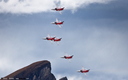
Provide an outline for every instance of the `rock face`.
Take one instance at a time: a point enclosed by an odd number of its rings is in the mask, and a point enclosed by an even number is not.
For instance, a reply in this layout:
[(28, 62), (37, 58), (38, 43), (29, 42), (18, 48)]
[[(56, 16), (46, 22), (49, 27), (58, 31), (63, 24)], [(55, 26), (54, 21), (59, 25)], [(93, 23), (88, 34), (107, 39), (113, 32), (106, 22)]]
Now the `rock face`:
[(30, 64), (30, 65), (16, 71), (5, 77), (3, 78), (30, 78), (27, 80), (56, 80), (55, 76), (51, 73), (51, 65), (49, 61), (45, 60), (46, 61), (39, 61), (32, 64)]
[(61, 80), (68, 80), (67, 77), (62, 77), (64, 78), (58, 79)]

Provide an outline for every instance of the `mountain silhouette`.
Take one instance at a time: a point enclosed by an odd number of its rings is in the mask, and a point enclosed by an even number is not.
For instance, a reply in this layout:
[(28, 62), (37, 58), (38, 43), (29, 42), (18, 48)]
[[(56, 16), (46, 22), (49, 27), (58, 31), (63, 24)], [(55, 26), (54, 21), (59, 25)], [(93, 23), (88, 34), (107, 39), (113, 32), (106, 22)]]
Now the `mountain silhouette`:
[(61, 80), (68, 80), (67, 77), (62, 77), (64, 78), (58, 79)]
[(0, 79), (0, 80), (4, 80), (4, 79), (8, 80), (11, 79), (12, 80), (13, 77), (13, 80), (18, 80), (16, 79), (25, 80), (25, 78), (28, 78), (28, 80), (56, 80), (55, 76), (51, 73), (51, 63), (49, 61), (45, 60), (42, 61), (39, 61), (31, 64), (14, 72), (8, 75), (3, 78)]

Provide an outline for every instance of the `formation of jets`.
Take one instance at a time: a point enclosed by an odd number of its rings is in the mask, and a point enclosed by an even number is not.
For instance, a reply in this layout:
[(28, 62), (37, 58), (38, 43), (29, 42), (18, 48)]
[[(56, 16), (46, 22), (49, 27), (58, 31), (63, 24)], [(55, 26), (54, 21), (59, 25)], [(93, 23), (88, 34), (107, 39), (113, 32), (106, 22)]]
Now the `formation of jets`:
[[(49, 36), (42, 39), (52, 41), (56, 42), (61, 41), (62, 38), (58, 38), (54, 37), (56, 36), (52, 37)], [(63, 23), (65, 22), (63, 21), (59, 21), (56, 17), (56, 21), (51, 23), (57, 25), (61, 28)], [(64, 10), (64, 7), (57, 7), (53, 9), (50, 10), (60, 11), (59, 12), (61, 13), (59, 14), (63, 14), (60, 12)], [(91, 70), (89, 69), (85, 69), (83, 68), (77, 71), (78, 72), (83, 73), (87, 73)], [(66, 55), (61, 57), (61, 58), (68, 59), (72, 59), (73, 57), (73, 55), (67, 55), (69, 56)]]
[(49, 36), (42, 39), (47, 40), (56, 42), (61, 41), (62, 38), (50, 37), (50, 35), (47, 35)]
[[(50, 37), (48, 34), (48, 37), (42, 38), (45, 40), (57, 42), (61, 41), (62, 38), (57, 38), (54, 36), (55, 37)], [(59, 21), (56, 17), (56, 21), (51, 23), (57, 25), (61, 28), (63, 23), (65, 22), (63, 21)], [(53, 9), (50, 10), (53, 10), (61, 12), (59, 13), (62, 14), (61, 11), (63, 11), (65, 7), (57, 7)], [(83, 73), (87, 73), (91, 70), (89, 69), (87, 69), (82, 68), (82, 69), (76, 71), (78, 72)], [(62, 56), (61, 58), (68, 59), (72, 59), (73, 57), (73, 55), (64, 55), (66, 56)], [(25, 79), (30, 79), (28, 78), (0, 78), (3, 80), (4, 79), (8, 80), (9, 79), (18, 79), (16, 80), (20, 79), (18, 80)]]

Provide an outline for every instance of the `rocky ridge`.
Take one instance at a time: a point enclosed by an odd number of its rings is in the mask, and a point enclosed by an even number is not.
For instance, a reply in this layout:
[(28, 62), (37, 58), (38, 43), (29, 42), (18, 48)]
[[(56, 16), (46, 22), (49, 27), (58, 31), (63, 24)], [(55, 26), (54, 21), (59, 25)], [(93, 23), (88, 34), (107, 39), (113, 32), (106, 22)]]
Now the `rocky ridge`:
[[(11, 78), (15, 78), (13, 79), (16, 80), (16, 78), (18, 78), (22, 80), (25, 78), (28, 78), (28, 80), (56, 80), (55, 76), (51, 73), (51, 63), (49, 61), (45, 60), (44, 61), (40, 61), (33, 63), (29, 65), (14, 72), (4, 77), (3, 79), (7, 78), (7, 79)], [(63, 77), (65, 78), (61, 78), (60, 80), (67, 80), (67, 78)], [(1, 78), (0, 80), (2, 80)]]

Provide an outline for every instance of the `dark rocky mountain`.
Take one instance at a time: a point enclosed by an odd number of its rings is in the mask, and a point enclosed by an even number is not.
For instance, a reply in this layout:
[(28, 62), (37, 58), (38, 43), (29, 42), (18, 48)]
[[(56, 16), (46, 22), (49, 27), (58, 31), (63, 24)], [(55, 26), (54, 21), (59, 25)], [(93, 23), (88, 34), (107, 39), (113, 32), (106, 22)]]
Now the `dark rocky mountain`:
[(58, 79), (61, 80), (68, 80), (67, 77), (62, 77), (64, 78)]
[[(4, 77), (4, 79), (8, 78), (7, 79), (11, 78), (9, 79), (14, 78), (14, 80), (16, 80), (16, 78), (21, 78), (19, 79), (24, 80), (24, 78), (30, 78), (27, 80), (56, 80), (55, 76), (51, 73), (51, 63), (49, 61), (45, 60), (43, 61), (39, 61), (31, 64), (27, 66), (16, 71), (12, 73), (7, 76)], [(65, 80), (67, 79), (63, 79), (61, 80)]]

